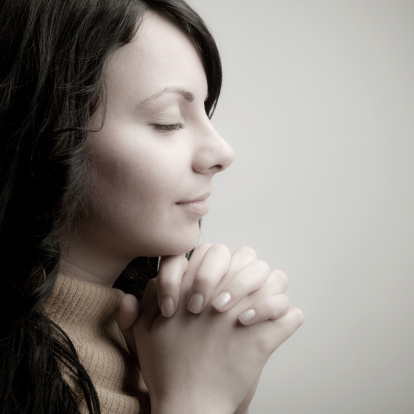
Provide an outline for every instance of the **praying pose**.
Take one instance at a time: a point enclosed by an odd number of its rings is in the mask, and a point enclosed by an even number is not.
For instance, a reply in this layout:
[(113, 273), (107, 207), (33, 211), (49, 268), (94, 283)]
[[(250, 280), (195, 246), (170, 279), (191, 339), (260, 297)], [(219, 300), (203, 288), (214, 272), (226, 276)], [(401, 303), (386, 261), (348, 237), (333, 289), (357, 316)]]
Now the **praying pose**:
[(302, 324), (302, 311), (292, 307), (284, 294), (288, 279), (282, 271), (270, 269), (250, 247), (242, 246), (232, 253), (225, 245), (198, 244), (201, 218), (208, 212), (213, 176), (231, 165), (235, 152), (213, 127), (211, 117), (219, 97), (222, 76), (220, 59), (216, 44), (201, 18), (183, 0), (3, 0), (0, 5), (0, 275), (0, 413), (211, 414), (246, 414), (262, 370), (270, 355)]

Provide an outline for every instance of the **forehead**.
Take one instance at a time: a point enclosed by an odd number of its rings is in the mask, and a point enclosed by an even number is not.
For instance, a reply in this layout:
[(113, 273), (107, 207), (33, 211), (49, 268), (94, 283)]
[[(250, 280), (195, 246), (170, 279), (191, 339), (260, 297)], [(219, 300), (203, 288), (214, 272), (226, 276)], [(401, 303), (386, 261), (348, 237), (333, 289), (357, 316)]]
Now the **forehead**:
[(137, 32), (131, 42), (115, 51), (109, 60), (106, 74), (108, 89), (113, 92), (121, 92), (136, 99), (144, 99), (162, 89), (169, 88), (180, 88), (191, 91), (195, 96), (201, 95), (204, 101), (207, 90), (207, 82), (202, 62), (198, 52), (191, 39), (175, 24), (163, 16), (150, 12), (145, 14)]

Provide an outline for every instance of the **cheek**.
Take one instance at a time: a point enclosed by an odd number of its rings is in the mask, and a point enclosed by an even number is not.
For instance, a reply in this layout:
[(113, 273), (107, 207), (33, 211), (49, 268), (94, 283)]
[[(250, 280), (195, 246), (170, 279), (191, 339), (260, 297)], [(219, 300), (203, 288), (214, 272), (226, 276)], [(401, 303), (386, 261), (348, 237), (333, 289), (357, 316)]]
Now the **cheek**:
[[(135, 220), (147, 219), (152, 216), (165, 213), (165, 209), (174, 204), (181, 194), (181, 190), (186, 175), (185, 168), (186, 163), (177, 154), (171, 155), (171, 151), (167, 151), (163, 148), (143, 146), (134, 146), (106, 148), (102, 146), (95, 152), (93, 161), (96, 172), (96, 179), (94, 195), (104, 210), (122, 210), (124, 214), (133, 214)], [(157, 218), (162, 220), (162, 215)]]

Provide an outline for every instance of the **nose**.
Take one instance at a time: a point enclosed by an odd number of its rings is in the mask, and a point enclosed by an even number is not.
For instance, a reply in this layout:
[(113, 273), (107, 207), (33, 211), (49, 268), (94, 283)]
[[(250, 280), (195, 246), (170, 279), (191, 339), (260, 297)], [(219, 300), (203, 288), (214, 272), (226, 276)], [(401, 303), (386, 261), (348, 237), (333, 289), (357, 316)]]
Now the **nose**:
[(208, 119), (208, 125), (200, 133), (199, 145), (196, 146), (193, 159), (193, 170), (198, 173), (206, 174), (207, 173), (214, 174), (223, 171), (231, 165), (235, 157), (235, 153), (233, 149), (227, 141), (223, 139), (215, 129)]

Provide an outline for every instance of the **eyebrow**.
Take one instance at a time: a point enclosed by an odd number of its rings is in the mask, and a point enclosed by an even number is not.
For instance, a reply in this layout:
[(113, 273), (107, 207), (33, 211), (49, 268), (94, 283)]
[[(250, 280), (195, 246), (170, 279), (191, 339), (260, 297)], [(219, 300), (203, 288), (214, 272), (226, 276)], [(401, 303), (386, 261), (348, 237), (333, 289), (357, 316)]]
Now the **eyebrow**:
[(190, 92), (178, 87), (167, 87), (150, 96), (143, 101), (141, 103), (137, 104), (137, 108), (143, 108), (149, 103), (168, 93), (175, 93), (180, 95), (184, 97), (186, 101), (190, 102), (194, 101), (194, 97), (193, 93)]

